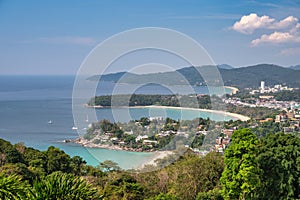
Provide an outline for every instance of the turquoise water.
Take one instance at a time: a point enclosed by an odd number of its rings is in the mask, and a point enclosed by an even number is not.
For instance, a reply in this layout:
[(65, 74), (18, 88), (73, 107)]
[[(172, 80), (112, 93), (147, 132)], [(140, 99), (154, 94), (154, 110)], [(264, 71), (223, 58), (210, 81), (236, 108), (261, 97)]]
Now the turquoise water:
[[(74, 77), (68, 76), (0, 76), (0, 137), (14, 143), (22, 142), (29, 146), (42, 150), (45, 150), (52, 145), (60, 148), (72, 156), (78, 155), (84, 158), (88, 164), (97, 165), (102, 161), (109, 159), (119, 163), (120, 167), (127, 169), (135, 167), (152, 157), (154, 153), (144, 153), (120, 151), (101, 149), (95, 149), (85, 148), (79, 145), (61, 142), (66, 139), (73, 139), (79, 136), (77, 131), (71, 129), (74, 124), (72, 110), (72, 92)], [(215, 120), (224, 120), (224, 116), (218, 114), (212, 115), (211, 113), (191, 111), (183, 111), (171, 109), (139, 108), (131, 108), (129, 111), (131, 119), (138, 119), (144, 116), (166, 116), (176, 119), (192, 119), (196, 117), (209, 117)], [(98, 120), (107, 119), (125, 122), (129, 120), (126, 114), (129, 110), (120, 108), (113, 111), (119, 113), (114, 118), (111, 109), (97, 109), (96, 111)], [(152, 88), (148, 86), (139, 89), (140, 93), (159, 93), (164, 94), (169, 92), (164, 88)], [(109, 94), (115, 86), (111, 83), (105, 83), (98, 89), (98, 94)], [(205, 93), (206, 89), (200, 87), (196, 89), (200, 93)], [(54, 123), (48, 124), (49, 119)], [(225, 120), (232, 119), (225, 116)]]

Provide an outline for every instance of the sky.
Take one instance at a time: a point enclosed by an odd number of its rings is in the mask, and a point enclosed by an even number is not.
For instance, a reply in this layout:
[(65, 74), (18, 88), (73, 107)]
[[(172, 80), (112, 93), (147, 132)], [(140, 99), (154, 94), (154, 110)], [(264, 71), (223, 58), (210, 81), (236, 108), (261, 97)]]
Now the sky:
[[(119, 0), (87, 0), (83, 1), (71, 0), (47, 0), (43, 1), (33, 0), (0, 0), (0, 75), (9, 74), (57, 75), (76, 74), (81, 64), (89, 53), (98, 44), (113, 35), (133, 28), (152, 27), (161, 27), (175, 30), (183, 33), (191, 37), (204, 47), (215, 63), (220, 64), (226, 63), (235, 67), (241, 67), (263, 63), (275, 64), (286, 67), (300, 64), (300, 0), (278, 0), (274, 1), (256, 0), (237, 0), (233, 1), (217, 0), (202, 1), (198, 0)], [(126, 60), (114, 67), (111, 71), (126, 71)]]

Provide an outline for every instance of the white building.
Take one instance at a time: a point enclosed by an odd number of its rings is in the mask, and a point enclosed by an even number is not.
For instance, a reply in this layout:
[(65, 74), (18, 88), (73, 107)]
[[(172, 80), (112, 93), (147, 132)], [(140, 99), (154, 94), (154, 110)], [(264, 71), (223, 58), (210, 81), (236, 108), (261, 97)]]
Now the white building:
[(260, 85), (261, 93), (263, 93), (265, 92), (265, 82), (263, 81), (261, 81), (261, 87)]
[(137, 142), (141, 140), (148, 139), (148, 136), (146, 135), (138, 135), (135, 140), (137, 141), (135, 142)]

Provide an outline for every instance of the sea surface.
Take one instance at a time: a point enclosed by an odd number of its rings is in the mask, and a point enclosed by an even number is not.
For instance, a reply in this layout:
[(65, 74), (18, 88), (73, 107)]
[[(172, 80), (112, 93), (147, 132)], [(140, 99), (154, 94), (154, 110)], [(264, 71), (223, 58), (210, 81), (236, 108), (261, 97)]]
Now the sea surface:
[[(24, 144), (41, 150), (45, 150), (52, 145), (60, 148), (72, 156), (78, 155), (84, 158), (88, 164), (96, 166), (102, 161), (107, 160), (112, 160), (118, 163), (123, 169), (135, 168), (152, 157), (154, 153), (144, 153), (120, 151), (113, 150), (85, 148), (79, 145), (71, 143), (64, 143), (64, 139), (73, 139), (79, 136), (77, 130), (73, 130), (74, 123), (72, 111), (72, 93), (74, 80), (74, 76), (0, 76), (0, 137), (13, 143), (23, 142)], [(134, 108), (130, 109), (122, 108), (114, 109), (114, 112), (110, 109), (96, 109), (97, 120), (105, 119), (114, 120), (125, 122), (129, 120), (127, 114), (129, 111), (130, 119), (138, 119), (144, 116), (167, 116), (176, 119), (182, 119), (180, 118), (191, 119), (200, 116), (205, 118), (208, 117), (215, 120), (228, 120), (232, 118), (221, 115), (211, 115), (211, 113), (192, 111), (187, 111), (183, 116), (181, 110), (167, 109), (163, 110), (151, 108)], [(171, 94), (170, 89), (156, 85), (147, 85), (135, 91), (135, 93), (144, 94)], [(96, 92), (97, 95), (107, 95), (111, 94), (116, 84), (109, 82), (104, 82), (99, 85)], [(194, 89), (199, 93), (205, 94), (209, 91), (204, 87), (195, 87)], [(185, 91), (184, 86), (177, 86), (178, 91)], [(123, 94), (126, 94), (126, 89), (131, 86), (124, 85)], [(118, 118), (112, 114), (118, 112)], [(86, 126), (92, 122), (87, 120)], [(82, 116), (88, 120), (88, 116)], [(85, 132), (81, 128), (80, 132)], [(50, 125), (49, 121), (53, 122)]]

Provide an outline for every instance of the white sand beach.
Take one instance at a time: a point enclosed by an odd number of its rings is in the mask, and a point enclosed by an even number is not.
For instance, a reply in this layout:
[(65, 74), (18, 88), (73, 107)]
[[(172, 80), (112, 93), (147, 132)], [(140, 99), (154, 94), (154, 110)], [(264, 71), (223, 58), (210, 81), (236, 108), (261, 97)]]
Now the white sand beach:
[(173, 152), (171, 151), (156, 151), (155, 153), (154, 151), (154, 155), (150, 158), (152, 159), (150, 159), (144, 163), (138, 168), (142, 169), (145, 165), (151, 165), (156, 166), (156, 162), (154, 162), (158, 159), (162, 159), (168, 156), (169, 155), (173, 154)]
[(230, 86), (223, 86), (226, 88), (231, 89), (231, 94), (235, 94), (240, 90), (238, 88)]
[(131, 107), (134, 108), (151, 108), (166, 109), (170, 109), (187, 110), (191, 110), (207, 112), (221, 114), (227, 116), (233, 117), (238, 119), (242, 121), (246, 121), (250, 119), (249, 117), (240, 114), (234, 113), (232, 113), (224, 111), (217, 110), (203, 109), (196, 108), (180, 107), (164, 106), (160, 106), (153, 105), (149, 106), (143, 106)]

